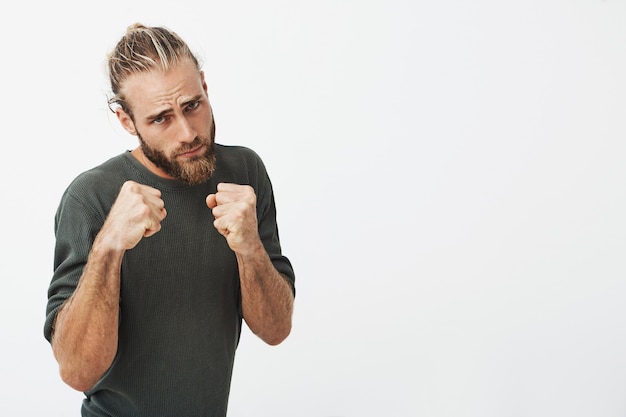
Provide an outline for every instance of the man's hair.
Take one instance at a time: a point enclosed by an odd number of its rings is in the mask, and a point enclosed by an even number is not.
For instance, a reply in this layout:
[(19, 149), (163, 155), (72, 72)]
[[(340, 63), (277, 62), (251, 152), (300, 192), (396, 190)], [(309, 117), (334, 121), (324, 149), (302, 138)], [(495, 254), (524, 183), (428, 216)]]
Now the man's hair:
[(122, 37), (112, 52), (108, 55), (108, 71), (113, 95), (109, 100), (109, 107), (113, 112), (113, 106), (118, 105), (132, 117), (130, 110), (121, 91), (121, 87), (125, 80), (132, 75), (153, 70), (160, 70), (165, 72), (172, 66), (185, 59), (190, 59), (200, 70), (200, 65), (197, 58), (190, 50), (187, 44), (175, 33), (165, 27), (147, 27), (139, 23), (135, 23), (127, 28), (126, 34)]

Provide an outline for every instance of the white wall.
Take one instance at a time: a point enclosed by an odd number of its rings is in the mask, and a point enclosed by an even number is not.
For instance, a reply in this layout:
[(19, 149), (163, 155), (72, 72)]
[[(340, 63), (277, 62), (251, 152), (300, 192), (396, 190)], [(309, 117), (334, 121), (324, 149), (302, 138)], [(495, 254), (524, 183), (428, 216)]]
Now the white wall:
[(298, 294), (293, 334), (283, 345), (269, 348), (245, 331), (238, 353), (230, 405), (230, 416), (369, 417), (626, 416), (626, 163), (626, 3), (619, 0), (430, 1), (368, 0), (174, 2), (158, 0), (90, 2), (37, 0), (15, 4), (0, 15), (2, 50), (0, 115), (4, 154), (4, 189), (0, 211), (0, 271), (6, 296), (1, 306), (0, 414), (4, 416), (78, 416), (81, 395), (61, 383), (51, 351), (42, 334), (47, 287), (52, 271), (53, 216), (62, 191), (76, 174), (136, 144), (121, 130), (106, 107), (105, 55), (132, 22), (167, 26), (181, 34), (204, 59), (220, 142), (250, 146), (264, 158), (275, 186), (283, 248), (296, 267)]

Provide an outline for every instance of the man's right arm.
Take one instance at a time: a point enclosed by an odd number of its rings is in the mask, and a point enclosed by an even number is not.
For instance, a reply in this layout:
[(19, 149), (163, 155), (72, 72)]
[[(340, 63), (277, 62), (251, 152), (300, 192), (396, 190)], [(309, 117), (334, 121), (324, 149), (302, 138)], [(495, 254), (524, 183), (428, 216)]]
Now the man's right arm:
[(93, 386), (110, 366), (117, 352), (121, 261), (124, 251), (117, 252), (107, 248), (96, 238), (90, 252), (88, 260), (75, 292), (63, 305), (57, 314), (52, 341), (53, 353), (59, 365), (61, 377), (66, 384), (79, 391), (86, 391)]
[(79, 391), (87, 391), (99, 380), (113, 362), (117, 351), (120, 289), (120, 272), (122, 259), (126, 250), (131, 249), (144, 237), (151, 236), (159, 231), (166, 214), (160, 191), (150, 187), (129, 181), (124, 184), (91, 248), (87, 261), (77, 287), (74, 292), (61, 307), (56, 317), (52, 339), (52, 346), (55, 357), (59, 365), (61, 377), (70, 386)]

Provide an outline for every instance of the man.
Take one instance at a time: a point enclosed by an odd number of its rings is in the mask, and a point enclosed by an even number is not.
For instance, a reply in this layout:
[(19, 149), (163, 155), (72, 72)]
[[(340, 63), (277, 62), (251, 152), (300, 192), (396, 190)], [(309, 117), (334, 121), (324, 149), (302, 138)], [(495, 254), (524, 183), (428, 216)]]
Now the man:
[(261, 160), (251, 149), (214, 144), (215, 126), (203, 72), (185, 42), (168, 29), (134, 24), (127, 31), (108, 58), (109, 73), (113, 95), (110, 104), (124, 129), (138, 138), (140, 146), (76, 177), (63, 195), (55, 219), (56, 249), (44, 332), (51, 345), (64, 382), (85, 394), (82, 416), (185, 417), (226, 415), (234, 357), (243, 318), (253, 332), (270, 345), (281, 343), (290, 333), (295, 290), (293, 269), (288, 259), (281, 253), (272, 187)]

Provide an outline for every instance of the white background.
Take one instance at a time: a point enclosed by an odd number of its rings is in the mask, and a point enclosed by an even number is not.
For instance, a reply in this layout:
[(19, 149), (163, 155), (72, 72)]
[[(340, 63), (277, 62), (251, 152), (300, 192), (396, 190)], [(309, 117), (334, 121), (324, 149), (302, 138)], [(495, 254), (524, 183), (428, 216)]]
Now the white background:
[(61, 383), (51, 351), (42, 334), (47, 288), (52, 272), (53, 218), (62, 191), (78, 173), (136, 145), (136, 139), (123, 132), (107, 108), (106, 54), (132, 22), (167, 26), (182, 35), (203, 60), (216, 119), (218, 143), (248, 145), (264, 158), (275, 187), (283, 249), (296, 268), (298, 294), (292, 335), (279, 347), (266, 346), (247, 331), (242, 336), (234, 373), (229, 415), (287, 417), (626, 416), (626, 2), (621, 0), (427, 1), (416, 0), (220, 1), (159, 0), (83, 2), (38, 0), (13, 3), (0, 14), (1, 51), (0, 106), (3, 184), (0, 223), (0, 274), (5, 295), (0, 309), (0, 416), (79, 416), (81, 395)]

